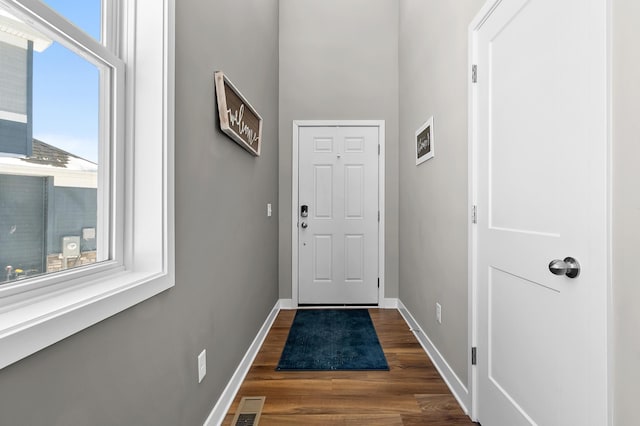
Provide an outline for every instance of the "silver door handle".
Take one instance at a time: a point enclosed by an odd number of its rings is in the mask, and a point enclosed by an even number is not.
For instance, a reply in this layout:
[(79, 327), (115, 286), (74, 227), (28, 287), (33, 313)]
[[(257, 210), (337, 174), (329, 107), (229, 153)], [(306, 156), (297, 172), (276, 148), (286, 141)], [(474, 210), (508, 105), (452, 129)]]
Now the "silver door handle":
[(308, 225), (306, 222), (302, 222), (301, 225), (302, 228), (305, 229), (309, 226)]
[(567, 257), (563, 260), (558, 259), (552, 260), (549, 264), (549, 268), (550, 272), (556, 275), (565, 275), (570, 278), (574, 278), (578, 276), (580, 272), (580, 266), (576, 259), (571, 257)]

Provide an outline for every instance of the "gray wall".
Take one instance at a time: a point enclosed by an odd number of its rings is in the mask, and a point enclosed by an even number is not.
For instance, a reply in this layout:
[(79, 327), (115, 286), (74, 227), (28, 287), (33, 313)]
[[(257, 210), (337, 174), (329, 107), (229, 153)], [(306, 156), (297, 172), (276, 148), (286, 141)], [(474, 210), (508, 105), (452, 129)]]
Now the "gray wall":
[[(467, 230), (469, 215), (467, 208), (467, 26), (485, 1), (402, 0), (400, 4), (399, 60), (400, 66), (400, 155), (399, 159), (400, 197), (399, 233), (400, 237), (400, 297), (463, 383), (467, 383), (467, 328), (468, 312), (467, 249)], [(434, 158), (415, 167), (415, 130), (430, 117), (434, 116)], [(436, 324), (435, 302), (442, 304), (442, 324)]]
[(398, 173), (397, 168), (398, 148), (397, 144), (398, 126), (398, 63), (397, 59), (398, 9), (396, 0), (280, 0), (280, 113), (279, 194), (280, 298), (291, 298), (291, 206), (292, 120), (352, 119), (356, 120), (373, 119), (386, 121), (386, 230), (385, 297), (398, 297)]
[(640, 289), (637, 266), (640, 258), (640, 170), (638, 163), (640, 156), (640, 122), (638, 118), (638, 102), (640, 98), (640, 52), (637, 47), (637, 42), (640, 38), (640, 3), (626, 0), (613, 0), (613, 194), (613, 292), (614, 300), (612, 316), (613, 322), (612, 327), (614, 342), (613, 364), (614, 368), (614, 402), (615, 424), (621, 426), (637, 424), (638, 388), (640, 381), (640, 310), (638, 306), (640, 299)]
[[(266, 202), (277, 206), (278, 176), (278, 4), (276, 0), (215, 1), (181, 0), (177, 2), (176, 31), (176, 173), (175, 192), (176, 216), (176, 287), (0, 371), (0, 425), (106, 425), (202, 425), (278, 297), (277, 270), (277, 208), (273, 218), (266, 218)], [(224, 70), (265, 119), (262, 157), (254, 158), (216, 129), (214, 103), (213, 74), (215, 70)], [(208, 355), (208, 373), (201, 385), (197, 383), (197, 355), (205, 347)]]

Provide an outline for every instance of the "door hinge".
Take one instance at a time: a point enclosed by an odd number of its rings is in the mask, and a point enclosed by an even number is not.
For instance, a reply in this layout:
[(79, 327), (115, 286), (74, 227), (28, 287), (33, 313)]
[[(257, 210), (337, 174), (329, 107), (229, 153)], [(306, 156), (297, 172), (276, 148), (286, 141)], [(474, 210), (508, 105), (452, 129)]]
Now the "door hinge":
[(477, 363), (477, 349), (476, 347), (472, 347), (471, 350), (471, 363), (472, 365), (476, 365)]
[(377, 283), (379, 289), (380, 287), (380, 279), (378, 276), (378, 280)]
[(378, 214), (377, 219), (378, 217), (378, 222), (380, 222), (380, 210), (378, 210)]
[(472, 83), (477, 83), (477, 65), (473, 64), (475, 65), (472, 65)]
[(381, 146), (382, 145), (378, 144), (378, 155), (382, 154), (381, 153)]
[(473, 205), (472, 208), (472, 216), (471, 214), (472, 222), (473, 224), (477, 224), (478, 217), (477, 216), (477, 205)]

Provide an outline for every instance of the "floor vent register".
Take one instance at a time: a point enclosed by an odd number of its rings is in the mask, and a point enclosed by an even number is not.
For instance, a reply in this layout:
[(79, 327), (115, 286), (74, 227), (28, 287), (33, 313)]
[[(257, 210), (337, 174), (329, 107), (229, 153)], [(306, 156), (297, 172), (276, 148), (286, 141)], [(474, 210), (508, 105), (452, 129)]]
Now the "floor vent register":
[(235, 416), (232, 422), (232, 426), (257, 426), (258, 424), (265, 400), (265, 397), (243, 397), (241, 400)]

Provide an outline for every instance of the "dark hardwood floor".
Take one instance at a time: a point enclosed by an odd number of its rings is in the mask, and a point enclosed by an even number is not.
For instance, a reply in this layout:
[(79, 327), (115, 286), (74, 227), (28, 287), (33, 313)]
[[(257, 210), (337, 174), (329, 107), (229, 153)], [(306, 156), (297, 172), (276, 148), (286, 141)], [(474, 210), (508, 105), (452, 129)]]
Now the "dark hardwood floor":
[(278, 316), (239, 391), (222, 425), (230, 425), (241, 398), (245, 396), (265, 396), (266, 400), (260, 422), (261, 426), (282, 425), (474, 425), (465, 414), (397, 310), (371, 309), (369, 311), (391, 371), (279, 372), (275, 370), (296, 311), (281, 311)]

